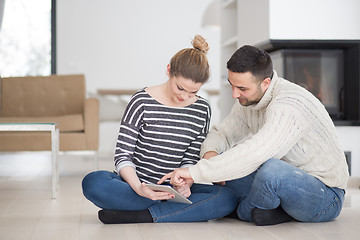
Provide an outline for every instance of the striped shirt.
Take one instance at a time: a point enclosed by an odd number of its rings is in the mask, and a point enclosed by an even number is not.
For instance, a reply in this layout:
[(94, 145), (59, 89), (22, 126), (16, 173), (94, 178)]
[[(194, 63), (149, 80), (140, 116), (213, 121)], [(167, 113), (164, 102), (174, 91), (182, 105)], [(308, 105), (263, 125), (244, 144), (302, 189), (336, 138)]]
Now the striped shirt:
[(203, 98), (199, 97), (195, 103), (185, 107), (174, 107), (166, 106), (158, 102), (153, 98), (144, 90), (140, 90), (132, 96), (123, 117), (121, 124), (117, 141), (114, 160), (117, 173), (123, 168), (127, 166), (134, 167), (141, 182), (152, 183), (156, 183), (161, 177), (177, 168), (184, 167), (195, 164), (200, 160), (199, 155), (201, 145), (209, 129), (211, 110), (209, 103)]

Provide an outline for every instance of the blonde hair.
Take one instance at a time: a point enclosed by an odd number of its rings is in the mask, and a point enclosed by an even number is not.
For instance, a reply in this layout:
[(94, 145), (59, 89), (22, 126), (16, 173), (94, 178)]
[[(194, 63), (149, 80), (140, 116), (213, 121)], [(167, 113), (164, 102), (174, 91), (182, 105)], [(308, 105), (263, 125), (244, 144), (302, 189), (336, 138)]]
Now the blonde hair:
[(185, 78), (190, 79), (196, 83), (204, 83), (208, 81), (210, 74), (209, 66), (206, 54), (209, 49), (208, 43), (206, 41), (202, 36), (196, 35), (192, 41), (193, 48), (188, 48), (181, 50), (174, 55), (170, 61), (170, 76), (175, 76), (176, 77), (180, 76)]

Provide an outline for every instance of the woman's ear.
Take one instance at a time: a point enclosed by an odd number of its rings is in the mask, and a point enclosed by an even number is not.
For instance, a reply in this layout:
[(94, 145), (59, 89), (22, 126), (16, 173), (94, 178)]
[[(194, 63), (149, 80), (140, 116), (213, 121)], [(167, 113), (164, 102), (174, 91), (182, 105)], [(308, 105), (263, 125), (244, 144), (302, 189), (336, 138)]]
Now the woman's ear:
[(166, 73), (169, 78), (170, 76), (170, 64), (167, 65)]

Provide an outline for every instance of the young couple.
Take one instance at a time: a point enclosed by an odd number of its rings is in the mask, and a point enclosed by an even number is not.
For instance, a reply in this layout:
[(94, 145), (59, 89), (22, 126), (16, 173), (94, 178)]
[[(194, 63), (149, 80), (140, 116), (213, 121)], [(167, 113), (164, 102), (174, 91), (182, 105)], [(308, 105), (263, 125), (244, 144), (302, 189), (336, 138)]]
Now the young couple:
[[(149, 87), (139, 91), (132, 96), (122, 119), (115, 152), (115, 172), (99, 171), (90, 173), (83, 180), (82, 184), (84, 196), (101, 209), (97, 215), (103, 223), (194, 222), (220, 218), (228, 215), (260, 225), (272, 225), (290, 221), (319, 222), (333, 220), (339, 215), (342, 207), (348, 175), (345, 158), (338, 141), (334, 125), (321, 102), (305, 89), (277, 76), (270, 57), (266, 52), (251, 46), (245, 46), (237, 50), (227, 63), (229, 74), (228, 79), (233, 91), (233, 95), (239, 102), (234, 105), (231, 112), (223, 122), (213, 128), (208, 134), (211, 110), (207, 101), (196, 94), (209, 77), (209, 66), (206, 55), (209, 48), (205, 39), (198, 35), (192, 41), (193, 48), (184, 49), (175, 54), (167, 67), (168, 81), (160, 85)], [(194, 203), (190, 204), (167, 201), (175, 196), (171, 193), (155, 191), (149, 188), (145, 183), (162, 184), (170, 184), (181, 194)]]

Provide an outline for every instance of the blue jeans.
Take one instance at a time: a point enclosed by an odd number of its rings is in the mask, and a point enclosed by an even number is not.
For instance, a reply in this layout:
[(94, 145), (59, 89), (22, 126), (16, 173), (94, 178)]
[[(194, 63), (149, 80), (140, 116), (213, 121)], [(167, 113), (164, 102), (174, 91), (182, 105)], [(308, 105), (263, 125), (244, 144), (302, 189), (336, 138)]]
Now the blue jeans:
[(240, 219), (247, 221), (252, 221), (251, 212), (253, 208), (268, 209), (275, 209), (280, 205), (288, 215), (299, 221), (308, 222), (321, 222), (330, 221), (336, 218), (340, 213), (344, 199), (344, 190), (334, 187), (329, 187), (313, 176), (279, 159), (272, 158), (267, 161), (255, 172), (243, 178), (226, 182), (226, 186), (233, 190), (239, 200), (239, 204), (237, 208), (237, 213)]
[(164, 201), (154, 201), (139, 195), (131, 188), (129, 184), (122, 180), (117, 174), (107, 171), (99, 171), (90, 173), (83, 179), (82, 184), (83, 192), (85, 197), (99, 207), (104, 209), (121, 210), (141, 210), (148, 209), (153, 217), (154, 222), (189, 222), (204, 221), (222, 217), (232, 212), (237, 207), (237, 199), (231, 190), (225, 187), (216, 185), (212, 185), (194, 184), (191, 188), (192, 195), (189, 198), (194, 204), (187, 204)]

